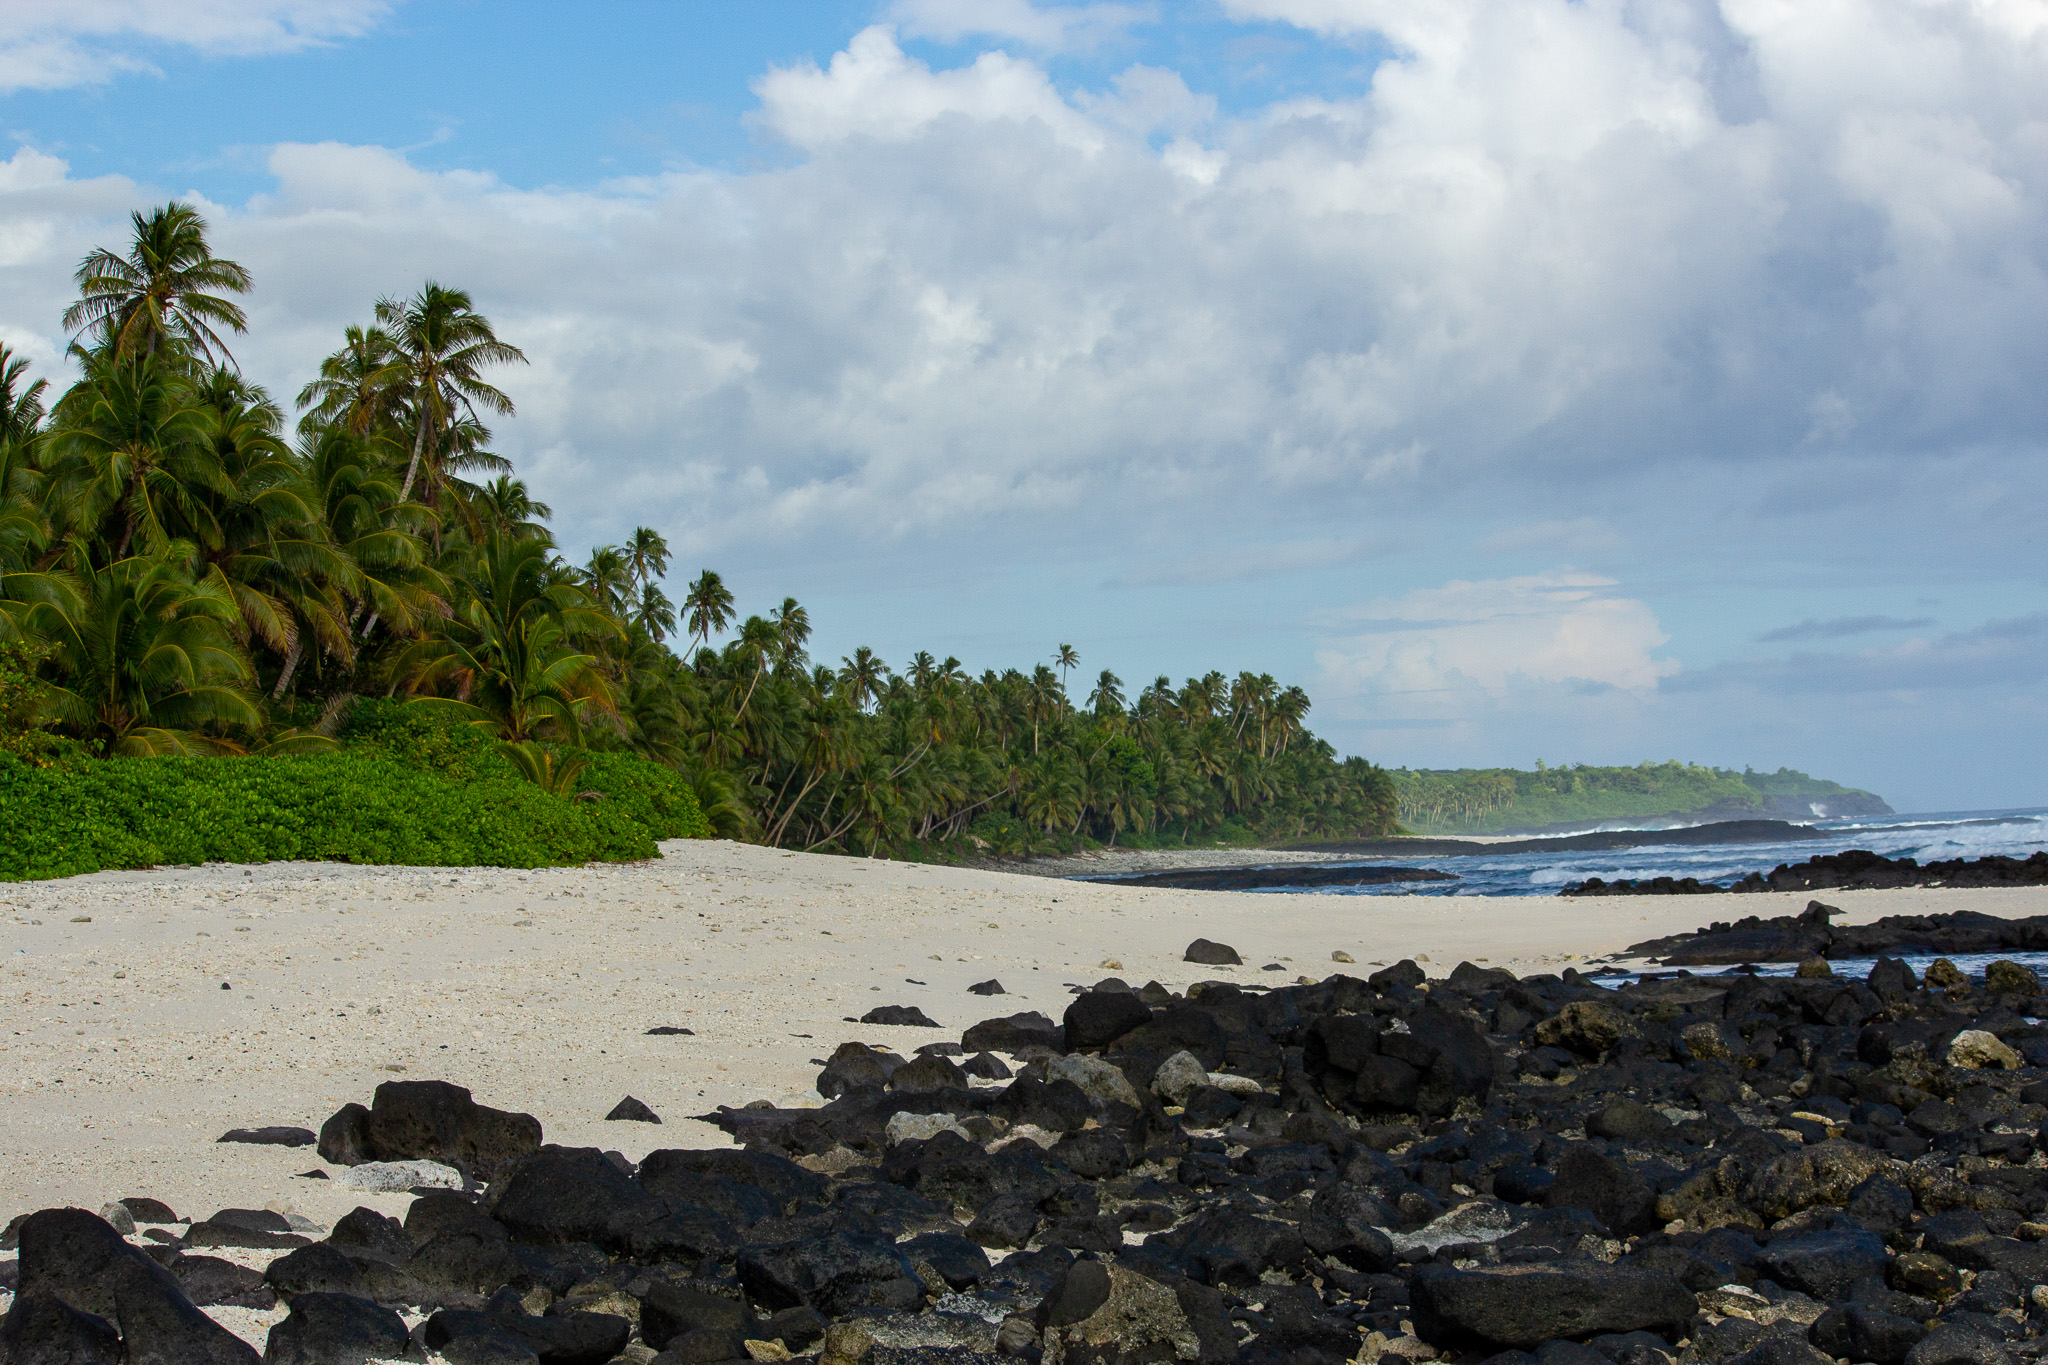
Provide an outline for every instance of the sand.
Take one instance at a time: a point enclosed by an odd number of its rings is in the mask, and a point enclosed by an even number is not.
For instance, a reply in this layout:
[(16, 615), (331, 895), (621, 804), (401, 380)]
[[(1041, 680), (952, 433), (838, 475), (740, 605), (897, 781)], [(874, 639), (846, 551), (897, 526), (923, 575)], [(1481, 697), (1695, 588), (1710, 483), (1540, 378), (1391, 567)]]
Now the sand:
[[(389, 1079), (446, 1079), (472, 1088), (480, 1102), (536, 1114), (551, 1141), (617, 1148), (636, 1160), (654, 1147), (723, 1145), (723, 1134), (687, 1116), (760, 1098), (794, 1103), (812, 1087), (818, 1058), (856, 1037), (907, 1052), (993, 1015), (1034, 1008), (1058, 1018), (1074, 984), (1113, 975), (1177, 987), (1217, 976), (1273, 984), (1415, 956), (1440, 975), (1463, 958), (1528, 971), (1556, 969), (1717, 918), (1797, 912), (1805, 896), (1560, 899), (1269, 895), (1113, 888), (995, 872), (789, 853), (729, 842), (673, 842), (647, 864), (533, 871), (286, 864), (117, 873), (0, 887), (0, 1150), (0, 1214), (149, 1194), (194, 1217), (224, 1206), (285, 1205), (325, 1225), (359, 1203), (401, 1212), (406, 1196), (364, 1196), (294, 1174), (322, 1166), (311, 1150), (215, 1144), (227, 1128), (287, 1124), (316, 1129), (335, 1109)], [(1830, 895), (1856, 923), (1886, 914), (1969, 909), (2004, 915), (2048, 914), (2048, 887), (2008, 891), (1867, 891)], [(844, 1021), (882, 1003), (920, 1005), (942, 1030), (861, 1026)], [(1179, 959), (1197, 935), (1236, 945), (1245, 968), (1198, 968)], [(661, 1127), (601, 1120), (629, 1092), (665, 1118)], [(964, 988), (993, 976), (1011, 993), (984, 1000)], [(662, 1024), (691, 1028), (695, 1036), (646, 1037)], [(1348, 951), (1360, 966), (1334, 968), (1332, 950)]]

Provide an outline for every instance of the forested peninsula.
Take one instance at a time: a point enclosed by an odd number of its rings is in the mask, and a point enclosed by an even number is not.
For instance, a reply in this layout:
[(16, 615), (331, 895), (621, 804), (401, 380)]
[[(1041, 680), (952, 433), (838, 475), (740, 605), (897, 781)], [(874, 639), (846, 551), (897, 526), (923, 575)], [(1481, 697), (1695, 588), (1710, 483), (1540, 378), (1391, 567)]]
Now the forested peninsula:
[(1402, 826), (1418, 834), (1561, 832), (1614, 820), (1691, 824), (1762, 817), (1803, 821), (1893, 814), (1891, 807), (1876, 795), (1782, 767), (1773, 773), (1715, 768), (1675, 761), (1606, 767), (1577, 764), (1552, 767), (1539, 762), (1536, 769), (1391, 769)]
[(575, 564), (556, 545), (547, 508), (493, 449), (488, 420), (515, 414), (501, 374), (527, 361), (461, 290), (430, 282), (410, 297), (381, 299), (286, 404), (242, 376), (230, 340), (245, 333), (249, 271), (213, 253), (202, 217), (179, 203), (134, 216), (132, 241), (85, 258), (64, 323), (80, 378), (60, 394), (0, 345), (0, 825), (0, 878), (48, 877), (114, 867), (303, 857), (420, 865), (537, 865), (652, 856), (658, 838), (718, 835), (807, 850), (937, 858), (1074, 849), (1092, 842), (1157, 845), (1385, 834), (1395, 829), (1395, 789), (1383, 769), (1336, 753), (1306, 729), (1307, 695), (1250, 671), (1127, 687), (1108, 669), (1069, 684), (1080, 658), (1066, 645), (1030, 667), (969, 674), (957, 659), (918, 652), (899, 673), (865, 647), (833, 664), (809, 657), (810, 617), (794, 598), (745, 619), (716, 572), (701, 571), (671, 600), (665, 539), (647, 527)]

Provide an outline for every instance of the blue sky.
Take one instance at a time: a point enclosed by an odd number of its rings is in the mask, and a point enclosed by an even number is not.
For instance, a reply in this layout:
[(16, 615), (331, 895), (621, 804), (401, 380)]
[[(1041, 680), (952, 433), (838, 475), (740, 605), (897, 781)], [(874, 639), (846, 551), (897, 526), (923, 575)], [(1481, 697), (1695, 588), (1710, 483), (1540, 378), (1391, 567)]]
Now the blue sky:
[(1310, 688), (1314, 726), (1346, 751), (1413, 765), (1665, 759), (1808, 768), (1925, 810), (2048, 802), (2042, 454), (2048, 371), (2048, 32), (2023, 0), (1782, 8), (1752, 0), (1222, 0), (1184, 5), (967, 0), (564, 6), (363, 0), (117, 0), (82, 8), (34, 2), (0, 42), (0, 337), (59, 378), (69, 269), (137, 206), (192, 195), (258, 280), (244, 365), (287, 396), (373, 298), (434, 278), (464, 285), (536, 363), (504, 378), (521, 411), (497, 433), (576, 550), (651, 523), (678, 545), (680, 571), (717, 566), (757, 610), (793, 593), (813, 609), (820, 652), (955, 653), (974, 666), (1032, 663), (1066, 640), (1126, 679), (1257, 668)]

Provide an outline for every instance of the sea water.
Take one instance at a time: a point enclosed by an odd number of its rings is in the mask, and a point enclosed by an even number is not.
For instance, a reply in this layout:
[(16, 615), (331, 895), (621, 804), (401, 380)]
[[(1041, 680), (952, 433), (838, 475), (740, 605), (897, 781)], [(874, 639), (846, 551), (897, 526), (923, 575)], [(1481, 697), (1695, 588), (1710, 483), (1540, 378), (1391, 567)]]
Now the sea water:
[[(1457, 881), (1304, 888), (1266, 887), (1252, 894), (1553, 896), (1565, 886), (1591, 878), (1641, 880), (1667, 875), (1725, 886), (1752, 872), (1767, 873), (1781, 863), (1799, 863), (1818, 855), (1860, 848), (1894, 858), (1911, 857), (1919, 862), (2000, 855), (2024, 858), (2048, 848), (2048, 807), (2010, 810), (1932, 813), (1814, 822), (1823, 838), (1785, 842), (1699, 845), (1651, 845), (1611, 851), (1550, 851), (1491, 854), (1482, 851), (1447, 857), (1377, 857), (1339, 865), (1421, 865), (1453, 874)], [(1705, 919), (1728, 919), (1748, 912), (1716, 899), (1701, 903)]]

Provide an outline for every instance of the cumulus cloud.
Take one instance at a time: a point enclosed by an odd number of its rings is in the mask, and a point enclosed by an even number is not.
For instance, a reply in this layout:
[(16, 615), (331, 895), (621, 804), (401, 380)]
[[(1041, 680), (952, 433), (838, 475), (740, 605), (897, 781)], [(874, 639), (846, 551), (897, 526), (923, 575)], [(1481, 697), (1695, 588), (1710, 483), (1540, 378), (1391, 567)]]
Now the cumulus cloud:
[[(427, 172), (389, 149), (322, 144), (275, 148), (270, 191), (247, 203), (206, 205), (220, 247), (257, 271), (245, 366), (287, 394), (373, 298), (437, 278), (464, 285), (537, 363), (504, 379), (522, 413), (499, 436), (577, 545), (653, 523), (692, 561), (790, 575), (857, 560), (896, 585), (1070, 565), (1107, 595), (1240, 585), (1277, 570), (1312, 608), (1340, 605), (1370, 564), (1380, 626), (1329, 621), (1317, 722), (1368, 751), (1373, 727), (1485, 716), (1598, 715), (1609, 732), (1677, 696), (1658, 619), (1677, 620), (1630, 558), (1675, 584), (1741, 584), (1785, 564), (1865, 565), (1894, 581), (2011, 574), (2002, 549), (2048, 514), (2037, 466), (2047, 426), (2048, 42), (2038, 6), (2007, 0), (1586, 4), (1563, 0), (1231, 0), (1229, 12), (1385, 55), (1366, 89), (1224, 115), (1178, 72), (1147, 65), (1077, 90), (1045, 63), (1098, 6), (957, 9), (902, 4), (827, 60), (772, 69), (758, 78), (758, 130), (792, 150), (787, 164), (733, 175), (683, 171), (579, 189), (527, 189), (475, 172)], [(56, 326), (79, 255), (168, 188), (86, 178), (26, 150), (0, 168), (0, 335), (57, 364)], [(378, 11), (307, 3), (233, 8), (261, 19), (240, 42), (310, 42)], [(948, 33), (1015, 46), (929, 61), (898, 35)], [(20, 29), (91, 46), (103, 30), (49, 19)], [(1456, 561), (1473, 550), (1513, 558), (1485, 583)], [(1557, 562), (1607, 569), (1604, 575), (1529, 574)]]
[(391, 0), (8, 0), (0, 6), (0, 93), (26, 89), (48, 90), (101, 82), (119, 73), (152, 69), (146, 55), (151, 47), (183, 48), (210, 56), (241, 56), (292, 51), (366, 32), (391, 11)]
[(974, 36), (1010, 40), (1044, 51), (1088, 50), (1137, 26), (1157, 20), (1157, 7), (1151, 4), (1095, 3), (1072, 5), (1036, 5), (1027, 0), (894, 0), (886, 13), (909, 35), (953, 44)]
[(1647, 603), (1610, 592), (1616, 581), (1594, 574), (1561, 570), (1543, 574), (1496, 580), (1460, 581), (1373, 601), (1330, 623), (1328, 641), (1318, 654), (1325, 689), (1335, 696), (1397, 699), (1403, 708), (1464, 704), (1460, 694), (1476, 692), (1499, 696), (1515, 688), (1550, 685), (1581, 691), (1648, 691), (1679, 669), (1676, 662), (1653, 655), (1668, 639)]

